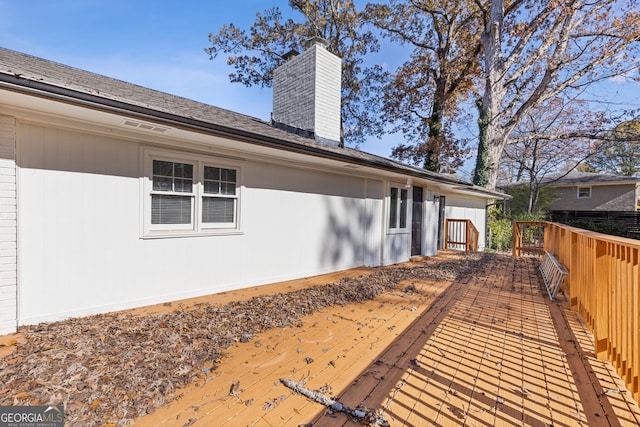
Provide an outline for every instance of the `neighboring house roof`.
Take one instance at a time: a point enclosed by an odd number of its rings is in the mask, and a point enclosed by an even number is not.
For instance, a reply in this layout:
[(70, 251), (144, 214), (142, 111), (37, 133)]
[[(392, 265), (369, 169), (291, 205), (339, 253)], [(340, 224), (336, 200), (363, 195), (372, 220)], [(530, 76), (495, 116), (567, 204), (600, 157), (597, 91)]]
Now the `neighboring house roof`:
[[(636, 183), (640, 183), (640, 177), (633, 177), (590, 172), (582, 172), (573, 170), (567, 174), (555, 174), (544, 177), (541, 182), (544, 185), (553, 187), (570, 186), (614, 185), (627, 185)], [(529, 181), (519, 181), (511, 183), (499, 185), (500, 188), (507, 188), (522, 185), (528, 185)]]
[(603, 185), (626, 184), (631, 184), (640, 182), (640, 177), (633, 177), (607, 174), (603, 173), (583, 172), (573, 170), (565, 176), (557, 175), (547, 177), (543, 182), (547, 182), (552, 186), (564, 186), (587, 185)]
[(436, 173), (351, 148), (330, 146), (274, 127), (269, 123), (259, 119), (181, 97), (165, 93), (7, 49), (0, 48), (0, 88), (6, 89), (113, 112), (151, 119), (176, 126), (222, 135), (256, 144), (378, 168), (449, 185), (456, 189), (470, 191), (494, 198), (510, 197), (502, 193), (476, 186), (451, 176)]

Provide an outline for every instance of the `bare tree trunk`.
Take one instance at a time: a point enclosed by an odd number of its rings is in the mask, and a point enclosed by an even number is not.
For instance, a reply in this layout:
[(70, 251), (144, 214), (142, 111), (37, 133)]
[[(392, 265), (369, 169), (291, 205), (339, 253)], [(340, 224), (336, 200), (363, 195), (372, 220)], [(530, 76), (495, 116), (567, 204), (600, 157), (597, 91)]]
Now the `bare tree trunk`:
[(535, 207), (534, 192), (533, 180), (531, 180), (529, 184), (528, 199), (527, 214), (532, 214)]
[(505, 134), (500, 125), (499, 115), (502, 100), (505, 94), (504, 86), (502, 82), (504, 75), (504, 66), (501, 42), (504, 13), (504, 0), (493, 0), (491, 4), (489, 22), (488, 27), (482, 37), (481, 41), (484, 52), (484, 63), (485, 85), (482, 101), (482, 110), (481, 119), (487, 127), (484, 129), (486, 141), (486, 150), (487, 160), (485, 164), (486, 171), (475, 171), (485, 175), (486, 182), (479, 184), (491, 189), (495, 189), (497, 183), (498, 163), (506, 142)]
[[(485, 84), (483, 98), (483, 107), (488, 119), (486, 138), (489, 156), (487, 164), (487, 188), (495, 189), (498, 173), (498, 164), (507, 141), (518, 124), (533, 109), (558, 96), (578, 97), (590, 85), (614, 76), (622, 76), (637, 68), (637, 58), (640, 51), (640, 27), (636, 24), (640, 18), (636, 1), (615, 0), (550, 2), (529, 2), (522, 0), (489, 0), (489, 9), (485, 11), (485, 31), (481, 38)], [(581, 132), (577, 129), (563, 138), (576, 138)]]

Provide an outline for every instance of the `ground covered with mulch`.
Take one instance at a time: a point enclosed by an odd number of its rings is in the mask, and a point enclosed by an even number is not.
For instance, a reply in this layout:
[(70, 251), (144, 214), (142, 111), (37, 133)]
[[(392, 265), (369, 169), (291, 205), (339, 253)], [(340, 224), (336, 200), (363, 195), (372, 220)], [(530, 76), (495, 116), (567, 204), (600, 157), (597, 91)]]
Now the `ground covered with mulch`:
[(200, 304), (160, 314), (135, 315), (127, 312), (110, 313), (24, 327), (20, 331), (24, 337), (15, 350), (0, 360), (0, 405), (64, 405), (67, 425), (95, 426), (109, 424), (124, 426), (132, 424), (135, 418), (149, 413), (178, 397), (181, 388), (214, 374), (218, 364), (225, 355), (225, 350), (237, 342), (248, 342), (257, 334), (273, 328), (304, 326), (304, 316), (331, 306), (351, 304), (373, 299), (385, 292), (398, 289), (399, 283), (411, 278), (429, 278), (437, 280), (452, 280), (474, 272), (490, 254), (461, 253), (454, 256), (429, 258), (420, 262), (376, 269), (373, 273), (357, 277), (341, 279), (333, 283), (290, 292), (259, 296), (247, 301), (233, 302), (223, 306)]

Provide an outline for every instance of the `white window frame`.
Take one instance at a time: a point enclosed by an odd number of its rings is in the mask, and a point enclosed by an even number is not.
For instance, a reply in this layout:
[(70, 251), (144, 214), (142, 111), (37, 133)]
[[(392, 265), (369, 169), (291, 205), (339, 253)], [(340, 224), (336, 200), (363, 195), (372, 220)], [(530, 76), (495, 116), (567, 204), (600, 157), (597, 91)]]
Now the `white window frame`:
[[(242, 168), (243, 162), (202, 155), (185, 153), (176, 151), (141, 148), (141, 154), (142, 186), (141, 184), (142, 198), (141, 208), (142, 214), (141, 222), (142, 238), (202, 236), (206, 235), (224, 235), (241, 233), (240, 224), (240, 219), (242, 192)], [(191, 193), (181, 192), (153, 191), (153, 160), (193, 164), (193, 189)], [(191, 197), (191, 224), (152, 224), (152, 194), (161, 194)], [(236, 186), (235, 195), (222, 195), (212, 196), (204, 192), (204, 167), (213, 167), (225, 169), (232, 169), (236, 171)], [(203, 197), (214, 197), (229, 198), (234, 200), (234, 221), (227, 223), (203, 223), (202, 218)]]
[[(577, 198), (580, 199), (588, 199), (592, 197), (592, 187), (588, 186), (581, 186), (577, 187)], [(580, 195), (580, 191), (584, 189), (587, 189), (588, 191), (588, 196), (582, 196)]]
[[(408, 233), (410, 228), (409, 207), (411, 203), (409, 189), (405, 185), (397, 183), (390, 183), (388, 187), (387, 206), (388, 204), (387, 215), (387, 219), (386, 223), (389, 234), (398, 233)], [(406, 192), (404, 215), (405, 222), (404, 227), (401, 226), (402, 208), (401, 200), (402, 200), (402, 191)], [(392, 199), (393, 189), (397, 189), (398, 198), (397, 199), (398, 203), (394, 204)], [(395, 224), (391, 224), (392, 217), (392, 211), (395, 207)]]
[[(194, 231), (194, 225), (195, 203), (196, 194), (197, 165), (187, 159), (175, 159), (160, 157), (156, 157), (151, 160), (151, 164), (149, 172), (150, 187), (148, 196), (150, 207), (152, 204), (152, 196), (157, 195), (176, 196), (190, 199), (191, 222), (188, 224), (151, 224), (151, 206), (149, 209), (150, 217), (149, 215), (150, 228), (159, 231), (173, 230), (188, 231)], [(175, 163), (181, 163), (192, 164), (193, 168), (192, 187), (192, 192), (164, 191), (155, 191), (153, 188), (153, 160), (158, 160), (167, 161)]]

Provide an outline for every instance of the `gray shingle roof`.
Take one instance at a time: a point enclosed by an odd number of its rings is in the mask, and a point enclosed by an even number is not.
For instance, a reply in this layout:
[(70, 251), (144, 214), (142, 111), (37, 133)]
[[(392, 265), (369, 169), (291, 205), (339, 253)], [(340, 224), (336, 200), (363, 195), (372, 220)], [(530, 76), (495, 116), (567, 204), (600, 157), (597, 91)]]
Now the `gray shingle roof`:
[(548, 181), (554, 181), (552, 185), (564, 185), (587, 184), (611, 184), (615, 183), (618, 184), (623, 183), (632, 184), (640, 181), (640, 177), (633, 177), (607, 174), (603, 173), (584, 172), (576, 171), (575, 170), (570, 172), (565, 177), (558, 178), (558, 175), (548, 177)]
[(330, 146), (305, 137), (276, 128), (269, 123), (259, 119), (185, 98), (154, 90), (8, 49), (0, 48), (0, 87), (27, 92), (41, 96), (59, 97), (134, 115), (143, 115), (176, 125), (204, 129), (214, 133), (232, 136), (253, 143), (356, 163), (428, 179), (433, 181), (456, 185), (464, 189), (501, 197), (502, 193), (487, 190), (450, 176), (435, 173), (351, 148)]
[[(587, 185), (600, 185), (629, 184), (640, 183), (640, 177), (633, 177), (608, 174), (604, 173), (584, 172), (574, 170), (566, 174), (555, 174), (544, 177), (540, 183), (551, 186), (564, 186)], [(519, 185), (528, 184), (528, 181), (519, 181), (498, 186), (502, 188), (514, 187)]]

